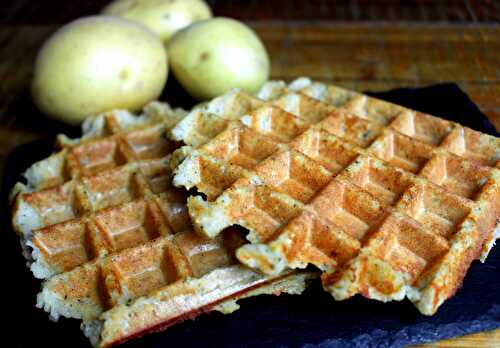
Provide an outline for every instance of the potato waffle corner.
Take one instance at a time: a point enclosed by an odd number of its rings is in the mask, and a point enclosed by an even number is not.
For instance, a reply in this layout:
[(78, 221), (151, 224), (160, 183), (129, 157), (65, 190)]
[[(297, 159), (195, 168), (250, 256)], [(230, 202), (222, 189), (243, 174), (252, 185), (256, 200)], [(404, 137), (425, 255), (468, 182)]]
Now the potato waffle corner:
[[(255, 108), (227, 117), (225, 110), (238, 108), (223, 106), (224, 97), (216, 99), (194, 117), (191, 113), (171, 131), (174, 138), (190, 145), (178, 157), (185, 159), (175, 168), (174, 185), (195, 188), (205, 195), (188, 198), (189, 212), (195, 228), (206, 236), (213, 237), (229, 225), (240, 225), (249, 230), (247, 238), (251, 243), (237, 249), (238, 260), (268, 274), (276, 274), (287, 268), (303, 268), (310, 263), (323, 270), (323, 287), (339, 300), (358, 294), (384, 301), (409, 298), (423, 314), (430, 315), (459, 288), (472, 261), (479, 258), (484, 260), (499, 234), (500, 204), (500, 139), (480, 133), (454, 123), (354, 92), (301, 78), (288, 86), (275, 82), (269, 84), (257, 95), (270, 101), (254, 100)], [(200, 129), (195, 124), (208, 119), (217, 119), (221, 126), (218, 134), (208, 137), (178, 136), (184, 132), (183, 123), (193, 123), (189, 129)]]
[[(13, 190), (13, 228), (28, 243), (37, 243), (44, 246), (42, 254), (33, 255), (35, 260), (35, 268), (48, 268), (39, 273), (34, 270), (36, 276), (43, 278), (76, 266), (68, 263), (77, 256), (98, 256), (107, 252), (106, 248), (118, 249), (126, 247), (127, 241), (120, 236), (121, 240), (114, 240), (112, 235), (99, 235), (90, 228), (89, 237), (92, 241), (93, 248), (87, 252), (73, 244), (68, 250), (68, 257), (63, 257), (65, 248), (58, 244), (58, 238), (71, 234), (74, 242), (83, 241), (87, 228), (68, 228), (68, 232), (60, 232), (64, 222), (77, 220), (84, 224), (97, 212), (103, 209), (138, 200), (145, 200), (148, 196), (167, 191), (170, 187), (168, 165), (169, 155), (177, 146), (165, 137), (164, 132), (185, 116), (185, 111), (171, 109), (167, 104), (151, 103), (145, 109), (145, 115), (138, 117), (125, 111), (116, 111), (101, 115), (89, 121), (83, 126), (84, 134), (81, 139), (69, 139), (63, 135), (58, 137), (57, 146), (60, 151), (33, 165), (25, 172), (26, 184), (17, 183)], [(45, 262), (50, 255), (56, 255), (60, 265)]]
[(102, 347), (116, 344), (151, 331), (157, 331), (183, 320), (213, 309), (228, 313), (237, 309), (237, 299), (260, 294), (301, 293), (307, 280), (316, 275), (309, 272), (285, 272), (277, 276), (261, 275), (237, 263), (233, 251), (245, 241), (237, 232), (228, 232), (213, 240), (193, 234), (186, 206), (186, 192), (171, 186), (170, 154), (178, 145), (165, 137), (165, 132), (185, 116), (183, 110), (171, 110), (166, 104), (152, 103), (145, 108), (145, 114), (139, 117), (122, 111), (111, 112), (85, 123), (83, 138), (72, 140), (61, 135), (59, 141), (60, 151), (30, 167), (26, 172), (27, 184), (18, 184), (13, 191), (13, 225), (30, 253), (26, 253), (34, 275), (45, 280), (36, 305), (43, 308), (55, 319), (62, 316), (82, 319), (82, 328), (93, 344)]

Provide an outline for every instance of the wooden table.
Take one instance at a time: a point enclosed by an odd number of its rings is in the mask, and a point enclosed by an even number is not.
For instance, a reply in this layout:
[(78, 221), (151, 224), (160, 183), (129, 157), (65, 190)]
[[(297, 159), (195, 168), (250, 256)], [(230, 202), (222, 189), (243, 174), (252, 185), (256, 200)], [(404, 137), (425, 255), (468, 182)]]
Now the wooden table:
[[(272, 5), (258, 6), (254, 0), (238, 9), (230, 1), (211, 1), (215, 14), (230, 15), (247, 20), (264, 41), (272, 60), (272, 78), (290, 80), (299, 76), (306, 76), (362, 91), (366, 90), (377, 91), (404, 86), (417, 86), (448, 81), (457, 82), (471, 97), (496, 126), (500, 130), (500, 65), (498, 55), (500, 51), (500, 26), (494, 21), (500, 18), (500, 7), (493, 2), (485, 2), (485, 7), (469, 1), (447, 1), (436, 10), (431, 4), (423, 4), (418, 12), (401, 1), (385, 1), (385, 7), (353, 6), (342, 0), (336, 8), (326, 1), (298, 2), (304, 6), (292, 6), (281, 0)], [(60, 124), (46, 120), (37, 112), (30, 100), (28, 87), (34, 56), (42, 41), (63, 23), (78, 16), (97, 12), (106, 1), (71, 2), (68, 6), (62, 1), (39, 1), (34, 4), (25, 0), (0, 5), (0, 147), (0, 178), (3, 171), (7, 154), (19, 144), (50, 136), (68, 129)], [(433, 347), (487, 347), (500, 346), (500, 330), (438, 342)], [(395, 21), (407, 15), (406, 22)], [(321, 10), (315, 13), (315, 3)], [(51, 17), (42, 15), (51, 12)]]

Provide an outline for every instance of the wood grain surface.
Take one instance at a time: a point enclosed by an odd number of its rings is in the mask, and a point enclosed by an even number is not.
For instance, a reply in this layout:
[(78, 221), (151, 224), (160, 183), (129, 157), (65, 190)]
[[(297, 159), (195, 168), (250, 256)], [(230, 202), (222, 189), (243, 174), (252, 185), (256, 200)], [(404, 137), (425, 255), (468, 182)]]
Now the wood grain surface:
[[(281, 0), (275, 2), (257, 1), (238, 2), (232, 1), (210, 1), (216, 15), (232, 16), (244, 20), (255, 29), (266, 45), (272, 61), (272, 78), (290, 80), (302, 75), (361, 91), (380, 91), (396, 87), (425, 85), (441, 82), (456, 82), (500, 130), (500, 62), (498, 56), (500, 49), (500, 3), (496, 1), (441, 1), (436, 5), (434, 1), (381, 1), (376, 5), (367, 1), (340, 1), (334, 5), (329, 1), (301, 1), (293, 2)], [(62, 24), (74, 18), (98, 12), (108, 1), (80, 1), (70, 2), (45, 0), (35, 2), (25, 1), (1, 1), (0, 9), (0, 179), (4, 169), (6, 157), (14, 147), (33, 140), (52, 136), (60, 132), (78, 133), (77, 131), (43, 117), (33, 105), (29, 93), (29, 83), (34, 58), (38, 49), (45, 39)], [(437, 347), (500, 347), (500, 330), (438, 342), (431, 345)], [(164, 99), (169, 100), (169, 91), (165, 90)]]

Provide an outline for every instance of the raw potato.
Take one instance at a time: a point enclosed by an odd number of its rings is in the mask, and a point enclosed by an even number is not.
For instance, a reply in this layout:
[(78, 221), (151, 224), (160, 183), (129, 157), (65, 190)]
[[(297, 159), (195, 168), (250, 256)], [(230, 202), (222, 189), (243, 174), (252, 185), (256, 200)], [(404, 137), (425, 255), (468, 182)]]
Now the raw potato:
[(85, 118), (115, 108), (121, 108), (135, 111), (159, 96), (166, 82), (168, 71), (168, 64), (166, 50), (160, 39), (146, 28), (135, 22), (115, 17), (95, 16), (79, 19), (64, 26), (51, 36), (42, 47), (36, 59), (32, 84), (32, 96), (40, 110), (50, 116), (71, 124), (78, 124)]
[(200, 100), (212, 98), (221, 94), (233, 88), (240, 88), (251, 93), (256, 92), (269, 77), (270, 64), (266, 50), (258, 37), (252, 30), (242, 23), (232, 19), (220, 17), (198, 22), (178, 32), (169, 42), (167, 46), (172, 71), (176, 78), (191, 95)]
[(194, 22), (210, 18), (213, 16), (209, 6), (203, 0), (116, 0), (102, 10), (103, 14), (118, 16), (140, 22), (159, 35), (161, 39), (165, 42), (177, 31), (189, 25)]

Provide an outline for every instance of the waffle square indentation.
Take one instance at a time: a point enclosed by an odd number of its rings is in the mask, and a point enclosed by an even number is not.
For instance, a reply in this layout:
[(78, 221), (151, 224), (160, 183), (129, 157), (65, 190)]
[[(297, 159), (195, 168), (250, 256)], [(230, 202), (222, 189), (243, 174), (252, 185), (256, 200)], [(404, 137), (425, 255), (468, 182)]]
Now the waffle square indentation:
[(114, 251), (122, 250), (139, 244), (155, 238), (159, 235), (159, 231), (154, 228), (154, 224), (150, 223), (155, 220), (151, 213), (150, 209), (145, 201), (136, 201), (114, 209), (103, 211), (96, 215), (95, 219), (98, 226), (112, 247)]
[(463, 127), (457, 127), (445, 140), (442, 145), (444, 147), (449, 151), (457, 155), (477, 162), (483, 165), (494, 167), (500, 159), (500, 139), (483, 133), (477, 132), (471, 129)]
[(247, 169), (251, 169), (258, 163), (273, 153), (277, 151), (278, 147), (277, 143), (246, 127), (237, 127), (223, 131), (215, 140), (203, 146), (200, 150), (221, 161), (231, 164), (240, 166)]
[(224, 233), (220, 236), (214, 239), (210, 239), (191, 232), (181, 233), (175, 235), (175, 241), (183, 253), (187, 258), (194, 276), (199, 278), (215, 269), (231, 265), (235, 262), (233, 254), (236, 248), (244, 244), (244, 238), (236, 231), (231, 231), (228, 233)]
[(319, 102), (319, 101), (301, 93), (290, 93), (273, 102), (273, 103), (284, 110), (295, 115), (308, 122), (315, 123), (320, 121), (327, 117), (330, 113), (334, 111), (335, 109), (326, 104)]
[(398, 204), (398, 208), (403, 210), (407, 214), (419, 222), (430, 231), (432, 231), (448, 239), (450, 239), (458, 229), (460, 224), (470, 212), (470, 204), (465, 200), (457, 196), (450, 194), (436, 186), (429, 184), (418, 184), (411, 187), (403, 196)]
[(330, 183), (311, 201), (310, 206), (318, 215), (334, 224), (356, 239), (361, 240), (369, 230), (379, 222), (385, 215), (384, 207), (374, 198), (369, 194), (358, 187), (347, 182), (335, 179)]
[(407, 136), (432, 145), (439, 145), (442, 141), (453, 129), (453, 125), (451, 122), (419, 112), (411, 111), (407, 110), (400, 115), (391, 123), (390, 127)]
[(360, 96), (349, 101), (343, 108), (359, 117), (385, 126), (398, 115), (406, 110), (401, 106), (365, 96)]
[(134, 158), (141, 160), (164, 157), (165, 156), (172, 151), (171, 142), (166, 138), (164, 127), (158, 127), (147, 130), (142, 130), (131, 132), (124, 137), (125, 141), (132, 153)]
[(231, 201), (228, 211), (234, 221), (244, 227), (256, 232), (259, 241), (264, 242), (273, 236), (276, 231), (302, 211), (302, 207), (294, 200), (274, 191), (269, 187), (264, 185), (254, 186), (249, 184), (248, 179), (240, 179), (240, 181), (236, 182), (234, 191), (228, 192), (228, 197)]
[(94, 211), (104, 208), (132, 201), (134, 199), (140, 196), (140, 191), (138, 190), (134, 172), (119, 169), (106, 172), (98, 176), (86, 177), (82, 179), (84, 190)]
[(251, 128), (262, 134), (270, 137), (279, 142), (289, 142), (305, 130), (310, 124), (294, 115), (274, 106), (267, 105), (258, 109), (249, 115), (243, 116), (240, 121), (246, 126)]
[(74, 148), (68, 155), (68, 164), (70, 167), (70, 171), (74, 173), (79, 173), (84, 176), (91, 175), (107, 169), (111, 169), (127, 162), (115, 139), (111, 138), (92, 142), (80, 145)]
[(421, 175), (436, 184), (458, 195), (468, 198), (474, 199), (476, 194), (487, 181), (491, 170), (487, 167), (483, 167), (475, 162), (468, 161), (453, 155), (439, 155), (432, 158), (422, 170)]
[(78, 203), (78, 199), (75, 194), (75, 184), (70, 182), (70, 183), (57, 187), (37, 192), (27, 195), (25, 199), (26, 203), (33, 207), (41, 217), (43, 225), (39, 227), (42, 227), (76, 218), (81, 212), (77, 209)]
[(449, 245), (446, 239), (435, 233), (429, 231), (422, 226), (416, 221), (400, 213), (393, 212), (387, 218), (376, 232), (372, 235), (369, 246), (372, 250), (372, 256), (389, 262), (394, 269), (398, 270), (410, 275), (413, 280), (431, 263), (442, 255), (449, 249)]
[(277, 191), (285, 193), (293, 198), (306, 203), (318, 190), (329, 182), (332, 175), (330, 172), (306, 156), (296, 151), (292, 150), (278, 153), (270, 157), (259, 165), (256, 169), (256, 174), (263, 180), (265, 184), (270, 186)]
[(79, 265), (84, 263), (96, 256), (94, 248), (91, 244), (91, 240), (88, 236), (89, 232), (85, 223), (81, 222), (70, 221), (65, 223), (50, 226), (44, 229), (35, 232), (33, 242), (44, 255), (45, 259), (55, 268), (60, 272), (68, 271)]
[[(180, 278), (176, 262), (178, 254), (171, 242), (165, 241), (164, 243), (156, 245), (150, 244), (145, 244), (140, 247), (131, 249), (112, 258), (106, 265), (106, 272), (112, 275), (113, 282), (107, 281), (113, 285), (107, 289), (111, 290), (111, 300), (115, 303), (124, 303), (129, 300), (149, 293), (154, 290), (161, 288), (175, 281)], [(114, 291), (117, 287), (120, 291)]]
[(333, 174), (337, 174), (349, 164), (353, 160), (358, 156), (358, 153), (350, 146), (336, 137), (324, 131), (311, 129), (305, 132), (290, 144), (291, 147), (309, 157), (327, 169)]
[(370, 193), (384, 204), (390, 205), (396, 201), (404, 190), (411, 184), (412, 180), (411, 176), (407, 173), (399, 169), (384, 164), (383, 162), (371, 157), (365, 156), (361, 156), (343, 171), (339, 176), (350, 181)]
[(350, 143), (352, 143), (363, 148), (367, 147), (381, 132), (381, 128), (376, 124), (342, 111), (335, 111), (328, 117), (319, 123), (318, 127)]
[(433, 146), (393, 132), (388, 131), (371, 145), (369, 149), (373, 154), (379, 158), (384, 160), (393, 165), (416, 174), (430, 157), (433, 149)]

